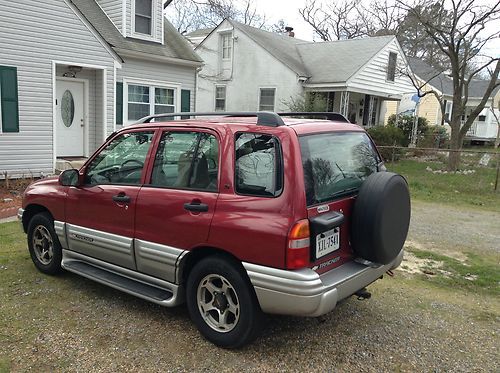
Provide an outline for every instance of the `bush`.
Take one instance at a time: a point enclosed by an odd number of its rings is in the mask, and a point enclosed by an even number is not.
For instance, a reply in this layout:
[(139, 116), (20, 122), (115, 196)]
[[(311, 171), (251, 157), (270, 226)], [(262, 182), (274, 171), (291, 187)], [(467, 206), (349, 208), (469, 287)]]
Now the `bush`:
[[(388, 119), (388, 124), (399, 128), (403, 131), (404, 141), (402, 142), (402, 146), (407, 146), (410, 144), (414, 121), (414, 116), (408, 115), (398, 115), (392, 114)], [(418, 117), (417, 132), (417, 142), (424, 137), (427, 132), (429, 127), (428, 120), (422, 117)], [(397, 116), (397, 122), (395, 121)]]
[[(377, 146), (402, 146), (405, 139), (403, 131), (399, 128), (392, 125), (388, 125), (386, 126), (375, 126), (368, 129), (368, 132), (374, 141)], [(379, 149), (380, 152), (384, 160), (388, 160), (392, 159), (393, 149)], [(400, 151), (396, 151), (396, 156), (399, 156)]]
[(318, 92), (306, 92), (304, 96), (291, 97), (289, 101), (284, 102), (290, 112), (322, 112), (326, 111), (327, 102), (325, 96)]
[(430, 148), (446, 148), (449, 143), (449, 136), (447, 131), (445, 127), (441, 126), (428, 126), (427, 130), (422, 139), (419, 140), (418, 145), (419, 147)]

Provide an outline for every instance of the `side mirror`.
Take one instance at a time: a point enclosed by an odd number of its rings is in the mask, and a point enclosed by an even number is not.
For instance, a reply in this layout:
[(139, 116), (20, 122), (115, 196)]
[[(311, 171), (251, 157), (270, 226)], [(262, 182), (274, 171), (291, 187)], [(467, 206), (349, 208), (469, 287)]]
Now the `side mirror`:
[(63, 186), (78, 186), (79, 184), (79, 171), (75, 169), (70, 169), (63, 171), (59, 176), (59, 184)]

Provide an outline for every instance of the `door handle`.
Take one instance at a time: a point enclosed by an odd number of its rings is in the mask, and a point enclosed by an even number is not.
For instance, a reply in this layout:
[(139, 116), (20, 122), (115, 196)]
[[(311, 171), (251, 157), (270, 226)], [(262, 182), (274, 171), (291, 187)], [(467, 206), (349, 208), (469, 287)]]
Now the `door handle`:
[(128, 196), (124, 194), (121, 193), (112, 197), (113, 201), (121, 203), (129, 203), (131, 200), (132, 199)]
[(189, 211), (196, 212), (207, 212), (208, 210), (208, 205), (206, 204), (200, 203), (196, 203), (190, 202), (192, 203), (185, 203), (184, 205), (184, 209)]

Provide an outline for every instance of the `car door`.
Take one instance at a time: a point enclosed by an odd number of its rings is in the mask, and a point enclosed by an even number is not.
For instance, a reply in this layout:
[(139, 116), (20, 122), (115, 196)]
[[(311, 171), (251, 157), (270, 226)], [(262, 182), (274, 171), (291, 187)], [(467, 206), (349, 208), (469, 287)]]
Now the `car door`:
[(136, 130), (121, 134), (113, 139), (94, 156), (85, 168), (84, 185), (69, 188), (66, 206), (66, 215), (69, 249), (110, 263), (135, 270), (135, 264), (133, 248), (133, 240), (135, 216), (137, 197), (145, 176), (145, 166), (148, 162), (154, 131), (150, 130)]
[(184, 250), (206, 244), (218, 194), (219, 182), (219, 142), (217, 134), (206, 130), (165, 130), (159, 139), (154, 160), (150, 168), (150, 178), (139, 193), (136, 208), (136, 239), (135, 252), (138, 271), (173, 282), (175, 278), (176, 261)]

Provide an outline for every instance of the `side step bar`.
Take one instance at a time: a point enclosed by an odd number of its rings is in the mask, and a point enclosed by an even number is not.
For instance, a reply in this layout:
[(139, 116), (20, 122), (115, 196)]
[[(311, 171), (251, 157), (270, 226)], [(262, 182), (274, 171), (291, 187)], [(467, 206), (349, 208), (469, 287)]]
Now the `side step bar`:
[(183, 302), (183, 297), (179, 297), (179, 286), (174, 284), (133, 271), (115, 266), (111, 264), (71, 251), (63, 250), (63, 259), (61, 264), (64, 269), (92, 280), (124, 292), (163, 306), (175, 306)]

